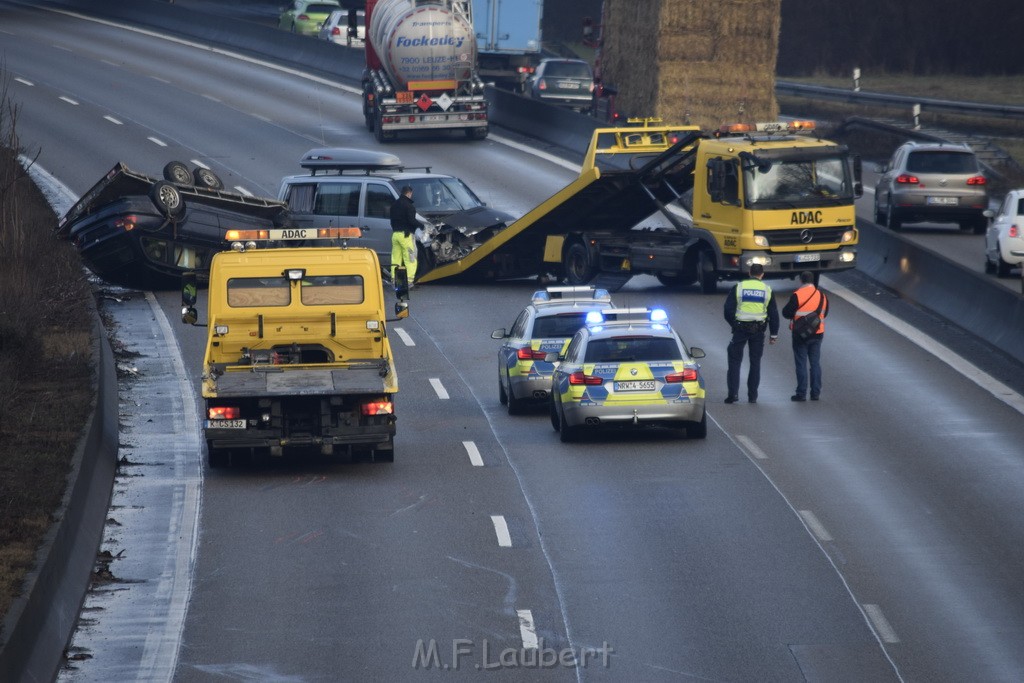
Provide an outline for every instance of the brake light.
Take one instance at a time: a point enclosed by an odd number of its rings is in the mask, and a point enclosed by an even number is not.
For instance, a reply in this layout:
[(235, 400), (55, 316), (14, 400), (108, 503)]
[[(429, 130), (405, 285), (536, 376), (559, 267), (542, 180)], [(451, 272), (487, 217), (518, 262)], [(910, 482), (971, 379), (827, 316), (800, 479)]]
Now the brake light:
[(906, 174), (902, 174), (896, 177), (895, 182), (899, 184), (919, 184), (919, 179), (915, 176), (910, 175)]
[(137, 216), (133, 215), (127, 215), (115, 220), (114, 225), (126, 231), (131, 231), (137, 226)]
[(528, 347), (524, 347), (517, 350), (517, 358), (520, 360), (544, 360), (547, 354), (547, 352), (532, 349)]
[(982, 175), (972, 177), (967, 180), (967, 185), (987, 185), (987, 179)]
[(538, 81), (538, 89), (541, 90), (546, 90), (547, 88), (545, 80), (543, 78)]
[(335, 36), (341, 35), (341, 31), (338, 27), (334, 27), (331, 32), (332, 35)]
[(569, 377), (569, 385), (600, 385), (604, 382), (601, 377), (584, 374), (581, 370), (573, 373)]
[(1008, 236), (1011, 238), (1015, 238), (1020, 237), (1021, 233), (1017, 225), (1013, 223), (1010, 227), (1008, 231)]
[(393, 404), (391, 401), (383, 400), (379, 400), (362, 404), (361, 409), (362, 415), (366, 416), (383, 415), (388, 415), (393, 414)]
[(665, 376), (665, 382), (670, 383), (688, 382), (697, 381), (698, 377), (698, 373), (696, 369), (692, 368), (685, 368), (683, 371), (675, 373), (671, 373)]
[(304, 14), (300, 14), (298, 17), (299, 22), (300, 21), (309, 21), (310, 19), (309, 15)]
[(208, 408), (208, 418), (212, 420), (219, 420), (238, 419), (240, 416), (240, 408), (233, 406), (216, 406)]

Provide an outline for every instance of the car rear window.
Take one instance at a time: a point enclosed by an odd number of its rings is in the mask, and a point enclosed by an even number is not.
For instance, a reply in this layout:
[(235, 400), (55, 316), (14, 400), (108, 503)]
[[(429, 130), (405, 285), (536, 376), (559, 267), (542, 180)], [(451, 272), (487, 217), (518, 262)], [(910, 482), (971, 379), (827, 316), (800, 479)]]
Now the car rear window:
[(561, 314), (538, 317), (535, 321), (531, 338), (570, 338), (585, 324), (585, 312), (574, 312)]
[(977, 161), (973, 154), (964, 152), (928, 151), (917, 151), (910, 154), (907, 163), (907, 171), (914, 173), (930, 173), (967, 174), (977, 172)]
[(575, 78), (590, 79), (592, 78), (589, 66), (585, 64), (572, 62), (550, 62), (545, 67), (545, 75), (549, 77)]
[(584, 363), (628, 362), (675, 361), (683, 359), (679, 346), (674, 339), (662, 337), (618, 337), (605, 339), (592, 339), (587, 346)]

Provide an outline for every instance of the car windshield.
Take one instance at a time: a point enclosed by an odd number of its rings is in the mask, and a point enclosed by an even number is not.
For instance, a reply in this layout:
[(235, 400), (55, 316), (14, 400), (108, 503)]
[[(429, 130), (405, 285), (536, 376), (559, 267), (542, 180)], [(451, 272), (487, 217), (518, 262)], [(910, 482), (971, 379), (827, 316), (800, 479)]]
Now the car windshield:
[(600, 339), (592, 339), (586, 347), (584, 363), (631, 362), (673, 361), (684, 360), (679, 346), (674, 339), (663, 337), (639, 337), (631, 336)]
[(592, 79), (590, 68), (586, 63), (576, 62), (550, 62), (545, 65), (544, 74), (547, 77), (560, 78), (575, 78)]
[(538, 317), (535, 321), (531, 338), (570, 338), (585, 324), (585, 313), (584, 311)]
[(398, 181), (404, 185), (409, 185), (413, 190), (413, 200), (417, 210), (428, 213), (443, 211), (452, 212), (461, 211), (481, 206), (482, 202), (467, 185), (457, 178), (451, 177), (437, 177), (435, 178), (424, 178)]
[(977, 161), (973, 154), (965, 152), (931, 151), (917, 151), (910, 154), (907, 161), (906, 169), (908, 173), (916, 173), (969, 174), (977, 172)]
[(782, 202), (787, 204), (813, 202), (826, 198), (841, 200), (853, 200), (852, 180), (844, 157), (837, 156), (820, 158), (808, 161), (790, 160), (773, 161), (769, 164), (744, 164), (744, 173), (747, 204)]

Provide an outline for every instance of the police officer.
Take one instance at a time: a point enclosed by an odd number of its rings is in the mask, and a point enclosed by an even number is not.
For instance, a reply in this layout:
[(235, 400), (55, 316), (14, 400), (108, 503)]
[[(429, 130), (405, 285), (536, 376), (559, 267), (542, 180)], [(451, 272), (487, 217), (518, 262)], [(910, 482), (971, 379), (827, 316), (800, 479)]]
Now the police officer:
[(749, 277), (736, 285), (725, 299), (724, 316), (732, 330), (732, 337), (727, 349), (728, 365), (727, 382), (728, 394), (724, 403), (731, 404), (737, 402), (744, 347), (749, 346), (750, 366), (747, 379), (748, 402), (756, 403), (760, 378), (760, 364), (764, 346), (764, 335), (767, 326), (770, 344), (776, 344), (780, 325), (778, 309), (771, 288), (762, 281), (764, 270), (762, 264), (751, 264), (749, 271)]
[(420, 224), (416, 217), (416, 210), (412, 200), (413, 188), (407, 185), (402, 187), (400, 195), (393, 203), (390, 209), (390, 223), (393, 230), (392, 241), (391, 266), (391, 278), (394, 283), (396, 268), (401, 265), (405, 265), (409, 285), (413, 283), (417, 265), (417, 249), (413, 235)]
[[(794, 401), (806, 401), (808, 386), (808, 366), (810, 371), (810, 400), (819, 400), (822, 384), (820, 360), (821, 347), (825, 329), (824, 318), (828, 315), (829, 305), (827, 297), (814, 283), (814, 274), (808, 270), (800, 274), (801, 287), (794, 292), (782, 310), (783, 318), (795, 320), (817, 312), (821, 320), (813, 335), (805, 340), (793, 335), (792, 343), (793, 347), (797, 382), (796, 392), (790, 398)], [(794, 329), (791, 321), (790, 330)]]

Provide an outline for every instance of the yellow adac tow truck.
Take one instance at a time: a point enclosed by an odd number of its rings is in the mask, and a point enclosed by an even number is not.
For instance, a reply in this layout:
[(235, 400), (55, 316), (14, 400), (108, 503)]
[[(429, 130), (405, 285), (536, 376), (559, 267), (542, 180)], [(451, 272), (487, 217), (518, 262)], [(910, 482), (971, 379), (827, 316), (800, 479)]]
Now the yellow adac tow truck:
[[(692, 126), (662, 126), (643, 119), (638, 126), (596, 129), (577, 179), (459, 261), (438, 267), (422, 276), (421, 283), (451, 277), (486, 279), (521, 277), (552, 271), (569, 285), (592, 283), (614, 290), (636, 274), (652, 274), (667, 286), (686, 286), (697, 282), (706, 294), (716, 291), (718, 281), (740, 279), (752, 263), (763, 264), (767, 278), (787, 278), (808, 270), (816, 273), (842, 271), (856, 266), (855, 199), (862, 195), (861, 160), (844, 146), (815, 136), (813, 122), (799, 121), (727, 126), (709, 135)], [(640, 225), (659, 211), (669, 224), (647, 227)]]

